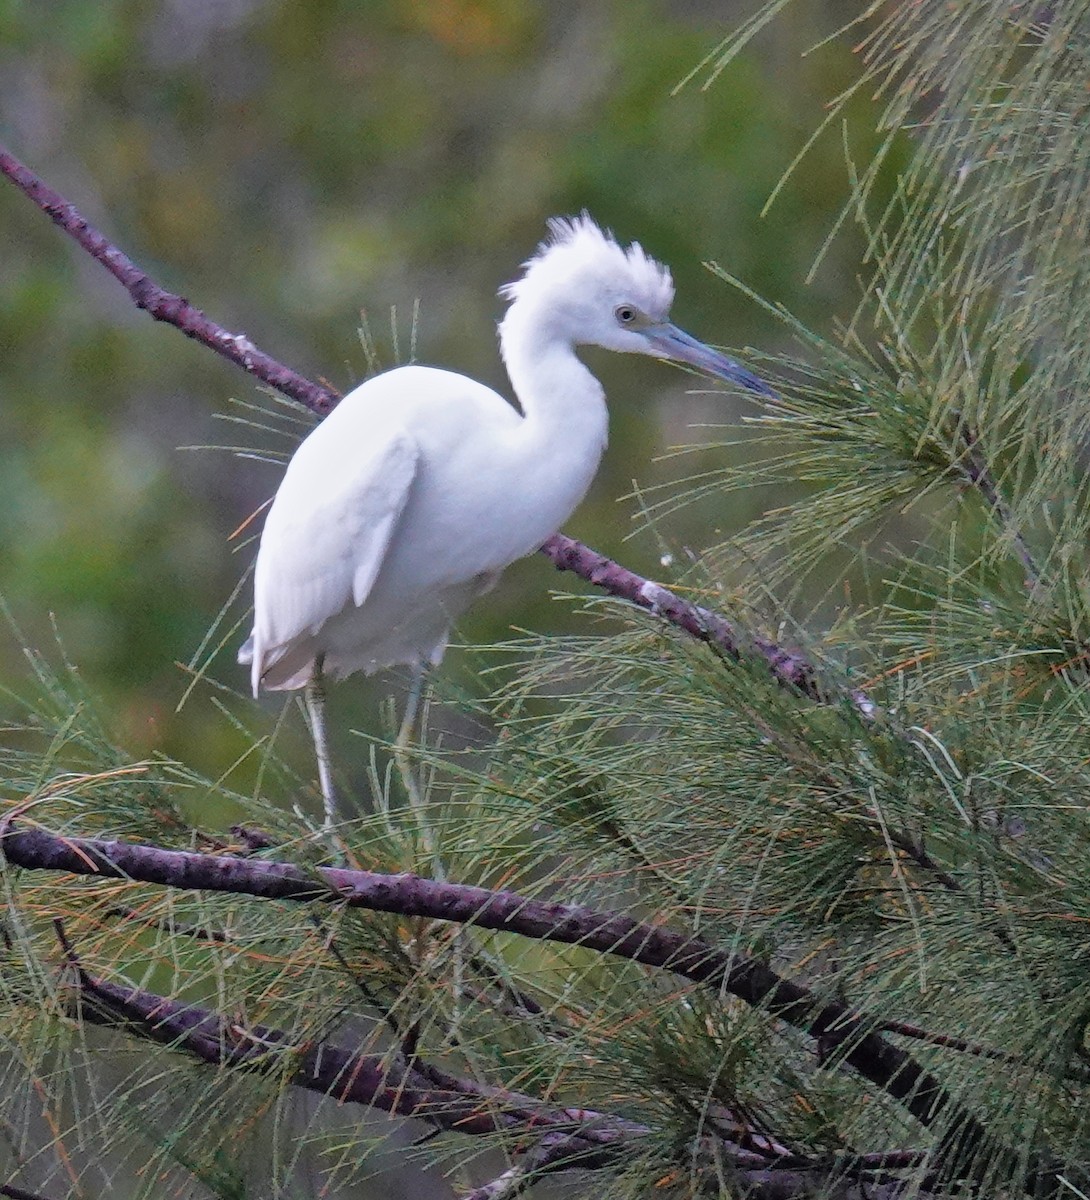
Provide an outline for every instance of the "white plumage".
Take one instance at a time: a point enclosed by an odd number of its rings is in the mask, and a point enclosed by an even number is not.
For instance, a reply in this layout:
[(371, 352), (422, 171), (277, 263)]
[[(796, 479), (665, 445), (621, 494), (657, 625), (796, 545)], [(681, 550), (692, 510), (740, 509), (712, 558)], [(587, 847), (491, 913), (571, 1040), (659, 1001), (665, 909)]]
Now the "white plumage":
[(288, 467), (265, 522), (256, 565), (254, 629), (239, 658), (251, 664), (252, 690), (300, 688), (322, 673), (334, 677), (396, 665), (439, 662), (453, 621), (514, 560), (534, 552), (568, 517), (586, 494), (608, 439), (604, 390), (574, 353), (580, 343), (681, 360), (765, 394), (764, 384), (732, 361), (694, 340), (667, 322), (674, 291), (669, 271), (634, 245), (624, 248), (585, 215), (549, 221), (550, 236), (527, 263), (521, 277), (500, 291), (511, 303), (499, 329), (501, 351), (521, 412), (492, 390), (457, 373), (423, 366), (402, 366), (356, 387), (300, 445)]

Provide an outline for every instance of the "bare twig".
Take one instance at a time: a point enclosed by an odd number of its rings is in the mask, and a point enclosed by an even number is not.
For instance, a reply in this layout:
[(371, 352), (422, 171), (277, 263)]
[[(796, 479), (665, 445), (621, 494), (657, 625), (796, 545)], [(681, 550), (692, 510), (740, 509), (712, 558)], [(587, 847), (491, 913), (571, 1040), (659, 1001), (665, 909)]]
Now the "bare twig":
[[(921, 843), (903, 831), (887, 827), (890, 842), (920, 867), (928, 872), (949, 891), (961, 893), (962, 887), (958, 880), (941, 866), (927, 851)], [(1001, 930), (1001, 939), (1009, 949), (1009, 940)]]
[(400, 1044), (401, 1051), (406, 1061), (411, 1061), (415, 1054), (416, 1045), (419, 1038), (419, 1024), (415, 1020), (410, 1023), (408, 1029), (403, 1029), (402, 1024), (391, 1007), (375, 994), (367, 984), (362, 974), (353, 969), (336, 943), (332, 930), (328, 929), (319, 916), (311, 913), (311, 921), (323, 939), (323, 948), (331, 955), (362, 997), (381, 1017), (390, 1031)]
[(190, 337), (213, 350), (252, 375), (322, 415), (331, 411), (338, 399), (335, 393), (308, 380), (260, 350), (243, 333), (230, 333), (182, 297), (164, 290), (80, 214), (76, 208), (0, 145), (0, 172), (13, 182), (22, 192), (123, 285), (137, 307), (146, 311), (155, 319), (174, 326)]
[[(814, 664), (802, 654), (767, 639), (752, 637), (737, 628), (721, 614), (687, 601), (665, 587), (639, 575), (564, 534), (558, 533), (549, 539), (540, 550), (559, 570), (569, 571), (616, 597), (626, 600), (677, 627), (697, 640), (713, 645), (730, 658), (737, 660), (747, 655), (764, 660), (776, 681), (814, 701), (825, 702), (838, 698), (838, 694), (823, 685)], [(865, 718), (872, 718), (877, 708), (874, 703), (862, 690), (842, 692)]]

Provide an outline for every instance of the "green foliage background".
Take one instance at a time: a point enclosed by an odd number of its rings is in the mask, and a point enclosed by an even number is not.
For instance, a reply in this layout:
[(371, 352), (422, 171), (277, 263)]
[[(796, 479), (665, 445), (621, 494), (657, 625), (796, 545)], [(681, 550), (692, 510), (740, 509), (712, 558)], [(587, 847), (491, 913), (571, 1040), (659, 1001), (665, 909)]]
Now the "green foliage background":
[[(420, 301), (416, 354), (507, 389), (495, 345), (496, 291), (539, 240), (545, 216), (584, 209), (671, 263), (678, 286), (677, 320), (713, 343), (777, 347), (783, 328), (701, 267), (714, 258), (767, 297), (820, 324), (853, 308), (859, 236), (849, 229), (809, 285), (804, 279), (846, 195), (849, 175), (837, 130), (819, 143), (764, 220), (759, 209), (819, 118), (821, 101), (841, 91), (857, 69), (843, 40), (799, 57), (845, 16), (834, 7), (806, 6), (773, 25), (713, 87), (674, 90), (745, 12), (734, 4), (499, 0), (236, 0), (224, 4), (0, 0), (0, 137), (162, 282), (299, 369), (346, 389), (367, 371), (356, 328), (366, 308), (381, 360), (396, 360), (389, 311), (395, 305), (400, 356), (407, 355), (414, 303)], [(253, 550), (234, 552), (228, 536), (276, 487), (275, 467), (179, 446), (240, 441), (212, 417), (257, 392), (236, 370), (134, 311), (117, 285), (74, 248), (11, 187), (0, 190), (0, 587), (31, 644), (51, 644), (55, 627), (93, 690), (105, 696), (123, 740), (137, 755), (159, 750), (216, 771), (232, 761), (242, 745), (201, 693), (176, 715), (187, 663)], [(675, 444), (708, 438), (693, 423), (736, 422), (745, 405), (722, 396), (687, 395), (693, 380), (656, 364), (602, 355), (594, 359), (612, 401), (612, 444), (594, 492), (567, 530), (643, 571), (661, 570), (655, 537), (626, 541), (639, 506), (624, 497), (635, 477), (643, 486), (736, 459), (738, 451), (655, 465), (654, 457)], [(543, 561), (526, 562), (461, 627), (469, 641), (495, 641), (514, 624), (542, 631), (571, 627), (571, 615), (548, 600), (554, 577)], [(726, 537), (760, 509), (760, 496), (719, 498), (663, 520), (660, 533), (678, 553)], [(337, 690), (338, 723), (374, 727), (374, 703), (377, 693), (358, 685)], [(23, 673), (18, 640), (0, 637), (0, 677)], [(853, 135), (866, 155), (873, 115), (862, 100)], [(246, 684), (227, 652), (211, 672), (234, 688)]]

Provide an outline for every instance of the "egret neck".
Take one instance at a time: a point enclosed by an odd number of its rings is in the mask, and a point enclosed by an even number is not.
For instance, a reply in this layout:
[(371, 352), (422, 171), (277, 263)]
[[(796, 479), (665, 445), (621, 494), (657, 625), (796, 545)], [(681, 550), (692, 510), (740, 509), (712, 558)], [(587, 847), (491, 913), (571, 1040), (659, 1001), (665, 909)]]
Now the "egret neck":
[(608, 414), (603, 386), (576, 355), (571, 336), (548, 321), (548, 309), (521, 298), (512, 304), (499, 327), (501, 354), (524, 419), (517, 432), (517, 456), (523, 460), (517, 477), (521, 494), (538, 498), (544, 538), (555, 532), (583, 497), (593, 480), (608, 440)]

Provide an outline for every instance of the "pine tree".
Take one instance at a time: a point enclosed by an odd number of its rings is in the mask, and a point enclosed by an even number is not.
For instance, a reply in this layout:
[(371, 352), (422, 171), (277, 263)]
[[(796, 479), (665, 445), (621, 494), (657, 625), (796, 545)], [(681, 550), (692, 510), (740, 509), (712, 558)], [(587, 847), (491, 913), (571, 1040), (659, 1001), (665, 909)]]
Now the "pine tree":
[[(581, 636), (527, 638), (481, 652), (482, 689), (445, 695), (490, 734), (471, 750), (421, 749), (429, 807), (424, 831), (373, 747), (373, 811), (342, 830), (350, 864), (341, 869), (292, 803), (299, 786), (258, 731), (259, 797), (230, 796), (248, 818), (230, 833), (192, 827), (185, 797), (225, 787), (168, 761), (134, 762), (111, 741), (74, 669), (32, 654), (33, 683), (8, 691), (12, 719), (0, 753), (5, 893), (0, 1006), (10, 1196), (51, 1163), (50, 1197), (101, 1191), (103, 1164), (136, 1195), (295, 1196), (307, 1175), (348, 1196), (396, 1127), (360, 1118), (369, 1109), (417, 1121), (416, 1153), (476, 1200), (500, 1200), (561, 1172), (576, 1194), (791, 1197), (1083, 1196), (1090, 1190), (1088, 860), (1090, 507), (1085, 468), (1090, 427), (1090, 5), (903, 3), (859, 13), (860, 80), (829, 109), (833, 127), (853, 92), (869, 88), (883, 100), (881, 152), (858, 168), (848, 220), (867, 230), (864, 296), (845, 329), (813, 332), (780, 314), (797, 350), (762, 360), (777, 393), (750, 422), (744, 463), (701, 477), (648, 510), (652, 521), (675, 504), (753, 487), (797, 495), (664, 587), (558, 535), (544, 553), (601, 590), (613, 633), (589, 619)], [(137, 302), (317, 412), (336, 400), (158, 288), (8, 154), (0, 169), (115, 273)], [(785, 2), (777, 0), (703, 66), (712, 77)], [(891, 203), (874, 212), (875, 185), (890, 154), (908, 154)]]

